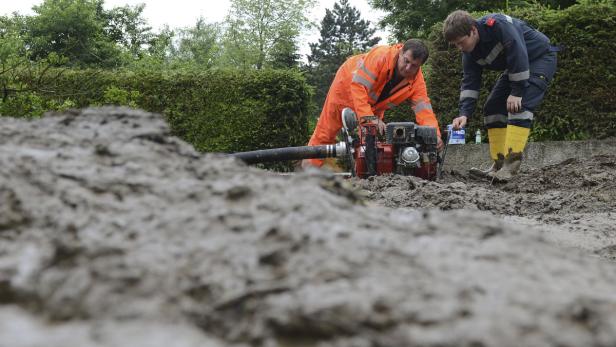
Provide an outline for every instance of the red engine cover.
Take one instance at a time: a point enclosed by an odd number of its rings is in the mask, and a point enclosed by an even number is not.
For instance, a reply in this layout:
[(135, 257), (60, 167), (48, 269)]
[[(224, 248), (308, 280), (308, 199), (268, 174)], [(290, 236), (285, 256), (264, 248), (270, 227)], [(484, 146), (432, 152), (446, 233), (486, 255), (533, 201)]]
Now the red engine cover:
[[(377, 143), (377, 175), (390, 174), (394, 172), (394, 164), (395, 160), (393, 150), (393, 146), (390, 144)], [(437, 175), (437, 159), (426, 156), (421, 159), (421, 166), (412, 170), (412, 175), (427, 180), (435, 180)], [(365, 151), (363, 146), (358, 146), (356, 149), (355, 166), (356, 175), (360, 178), (364, 178), (368, 177), (365, 161)]]
[[(377, 175), (388, 174), (393, 173), (393, 166), (394, 160), (392, 148), (392, 144), (386, 144), (377, 142)], [(365, 146), (359, 146), (356, 148), (355, 169), (356, 175), (361, 178), (364, 178), (368, 176), (365, 161)]]

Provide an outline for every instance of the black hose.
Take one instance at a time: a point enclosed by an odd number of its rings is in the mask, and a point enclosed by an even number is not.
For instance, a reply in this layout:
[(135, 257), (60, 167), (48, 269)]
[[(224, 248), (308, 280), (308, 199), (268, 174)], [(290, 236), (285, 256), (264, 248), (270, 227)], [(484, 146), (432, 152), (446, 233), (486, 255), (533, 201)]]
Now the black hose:
[(366, 134), (365, 139), (366, 146), (365, 151), (365, 161), (367, 176), (375, 176), (377, 173), (377, 152), (376, 135), (370, 134)]
[(447, 155), (447, 150), (450, 140), (451, 136), (451, 132), (447, 128), (446, 133), (446, 138), (443, 152), (439, 159), (440, 162), (438, 166), (437, 179), (441, 179), (442, 177), (442, 172), (445, 161), (446, 153)]
[[(319, 145), (317, 146), (308, 146), (290, 147), (270, 149), (233, 153), (231, 155), (243, 161), (247, 164), (263, 163), (268, 162), (283, 161), (307, 159), (319, 159), (333, 157), (337, 157), (336, 149), (336, 145)], [(338, 153), (339, 156), (344, 153)]]

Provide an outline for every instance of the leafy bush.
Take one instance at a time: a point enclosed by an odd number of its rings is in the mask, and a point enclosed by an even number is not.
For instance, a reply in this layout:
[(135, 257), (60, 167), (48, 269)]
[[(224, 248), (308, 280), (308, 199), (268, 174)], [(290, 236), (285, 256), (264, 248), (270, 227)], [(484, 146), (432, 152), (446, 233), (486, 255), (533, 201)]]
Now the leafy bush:
[(36, 93), (32, 92), (22, 92), (24, 93), (19, 93), (10, 98), (6, 98), (4, 101), (0, 101), (0, 115), (17, 116), (24, 116), (30, 118), (36, 118), (41, 116), (46, 111), (43, 98)]
[(137, 100), (140, 95), (139, 91), (134, 90), (132, 91), (127, 91), (123, 89), (113, 86), (109, 86), (105, 91), (103, 97), (103, 104), (123, 105), (128, 106), (135, 108), (137, 107)]
[(230, 70), (182, 71), (172, 72), (161, 70), (154, 71), (141, 69), (136, 71), (70, 70), (42, 82), (47, 86), (45, 94), (41, 94), (44, 100), (61, 100), (68, 97), (77, 108), (110, 103), (140, 108), (152, 112), (164, 113), (174, 133), (194, 145), (197, 150), (217, 152), (231, 152), (304, 145), (308, 138), (308, 109), (310, 90), (302, 76), (295, 71), (277, 70), (246, 71)]

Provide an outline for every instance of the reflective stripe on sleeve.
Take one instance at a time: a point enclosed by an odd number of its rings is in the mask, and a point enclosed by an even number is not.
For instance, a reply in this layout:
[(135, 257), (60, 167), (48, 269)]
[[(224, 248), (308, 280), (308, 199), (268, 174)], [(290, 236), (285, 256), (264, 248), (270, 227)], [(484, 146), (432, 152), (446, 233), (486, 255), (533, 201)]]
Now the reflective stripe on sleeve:
[(363, 61), (360, 64), (360, 69), (364, 72), (372, 79), (376, 81), (377, 78), (378, 77), (366, 68)]
[(469, 98), (478, 99), (479, 97), (479, 91), (475, 90), (462, 90), (460, 94), (460, 100), (461, 100), (465, 98)]
[(517, 73), (512, 73), (508, 74), (508, 76), (509, 80), (515, 82), (529, 79), (530, 75), (529, 69), (525, 71)]
[(373, 85), (374, 84), (363, 77), (355, 73), (353, 77), (352, 81), (363, 85), (364, 86), (369, 89), (371, 89)]
[(479, 59), (477, 62), (478, 64), (483, 66), (491, 64), (498, 56), (502, 51), (503, 51), (504, 47), (501, 42), (497, 43), (486, 57), (485, 59)]
[(422, 101), (413, 106), (413, 110), (416, 114), (423, 110), (429, 109), (427, 110), (432, 110), (432, 107), (430, 103)]

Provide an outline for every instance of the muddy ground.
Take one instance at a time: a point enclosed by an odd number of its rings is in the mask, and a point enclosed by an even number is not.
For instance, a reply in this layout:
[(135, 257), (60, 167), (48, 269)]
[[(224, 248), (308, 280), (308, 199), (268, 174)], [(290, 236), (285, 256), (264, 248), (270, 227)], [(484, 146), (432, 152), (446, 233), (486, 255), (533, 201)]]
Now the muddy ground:
[(510, 184), (498, 185), (472, 180), (462, 172), (447, 172), (442, 182), (428, 182), (412, 177), (386, 176), (365, 180), (346, 180), (317, 170), (286, 176), (253, 168), (221, 155), (201, 154), (172, 135), (161, 116), (127, 109), (108, 108), (77, 111), (30, 121), (0, 118), (0, 346), (476, 346), (616, 346), (616, 239), (613, 227), (616, 190), (616, 156), (567, 161), (559, 165), (525, 171)]
[(616, 155), (580, 159), (570, 158), (560, 163), (539, 168), (522, 167), (521, 174), (506, 184), (476, 179), (464, 172), (454, 171), (445, 172), (441, 180), (437, 182), (428, 182), (414, 177), (394, 176), (375, 177), (367, 180), (353, 180), (354, 184), (366, 191), (367, 198), (380, 205), (395, 208), (429, 209), (454, 210), (464, 209), (486, 211), (513, 224), (533, 227), (543, 238), (562, 246), (580, 249), (616, 261)]

